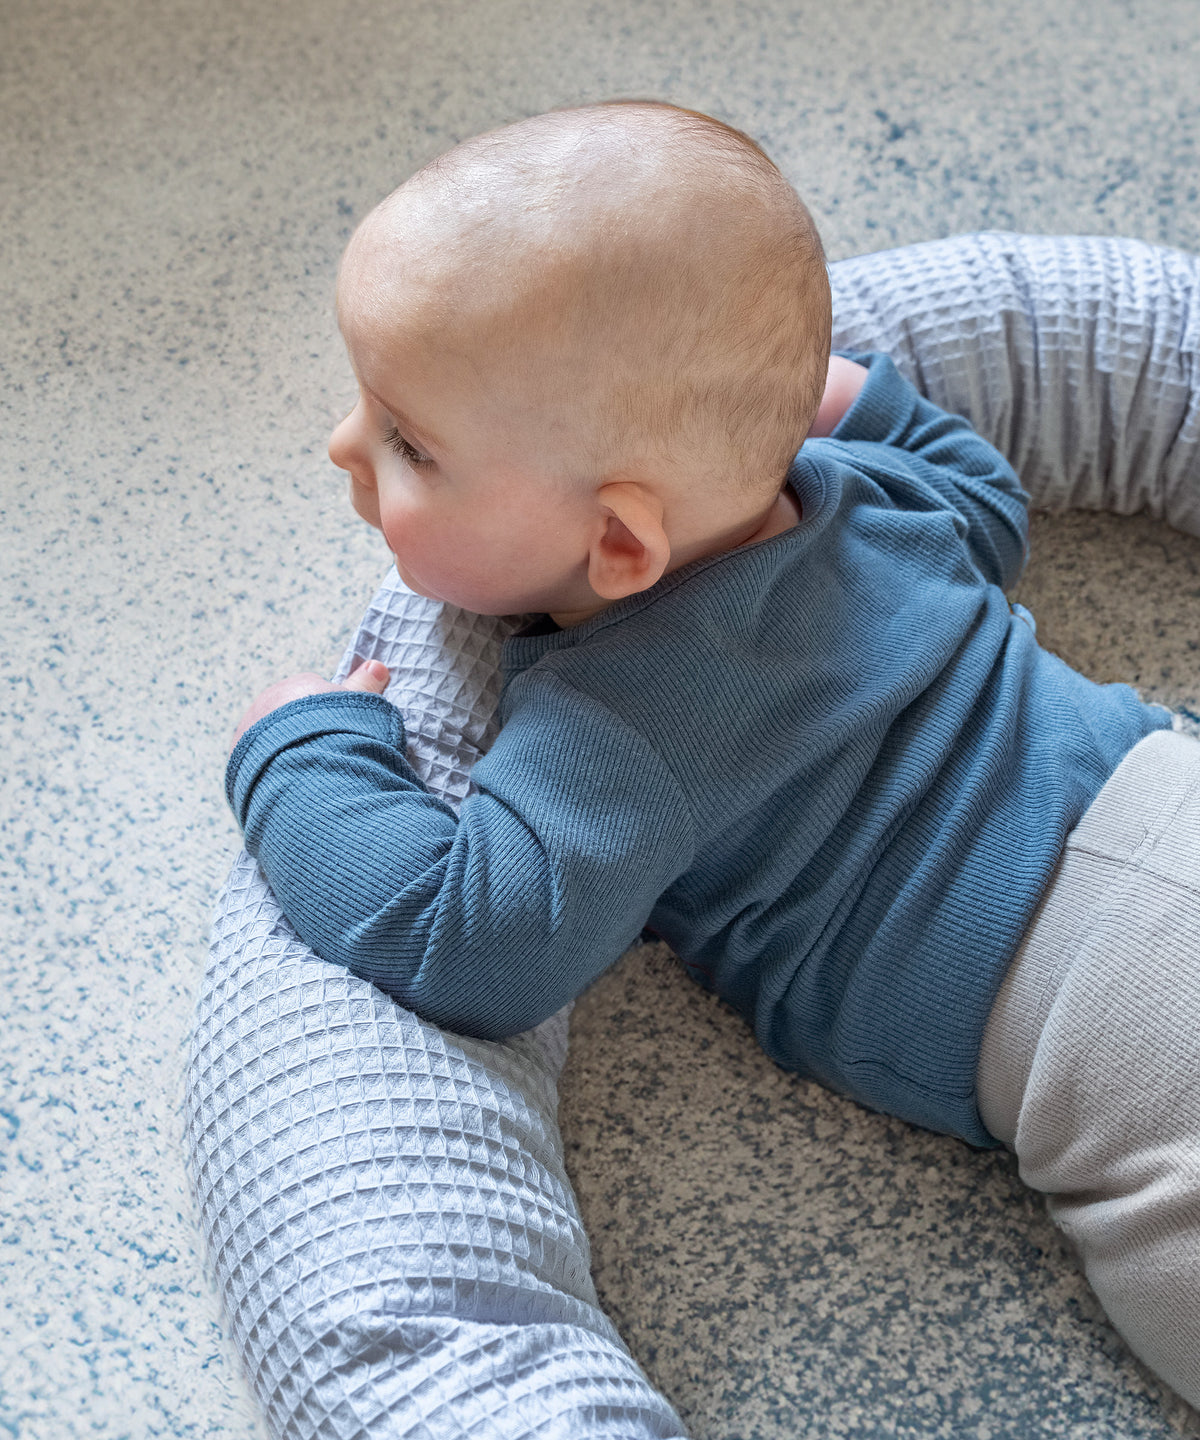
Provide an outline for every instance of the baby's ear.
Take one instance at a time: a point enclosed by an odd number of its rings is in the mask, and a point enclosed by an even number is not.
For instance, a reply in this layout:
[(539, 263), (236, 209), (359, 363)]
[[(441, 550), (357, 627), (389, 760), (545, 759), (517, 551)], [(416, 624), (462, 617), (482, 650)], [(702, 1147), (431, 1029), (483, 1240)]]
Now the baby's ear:
[(663, 504), (649, 489), (640, 483), (621, 481), (605, 485), (596, 493), (602, 514), (589, 554), (588, 577), (592, 589), (604, 600), (614, 601), (650, 588), (663, 576), (670, 561), (670, 544), (663, 525)]

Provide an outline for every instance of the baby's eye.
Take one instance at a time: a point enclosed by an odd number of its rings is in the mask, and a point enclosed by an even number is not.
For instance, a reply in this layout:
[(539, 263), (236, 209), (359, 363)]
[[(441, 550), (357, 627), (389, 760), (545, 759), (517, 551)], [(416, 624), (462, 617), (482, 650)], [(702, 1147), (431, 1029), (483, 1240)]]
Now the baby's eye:
[(385, 442), (393, 452), (415, 467), (432, 465), (432, 460), (414, 447), (393, 425), (387, 429), (383, 437)]

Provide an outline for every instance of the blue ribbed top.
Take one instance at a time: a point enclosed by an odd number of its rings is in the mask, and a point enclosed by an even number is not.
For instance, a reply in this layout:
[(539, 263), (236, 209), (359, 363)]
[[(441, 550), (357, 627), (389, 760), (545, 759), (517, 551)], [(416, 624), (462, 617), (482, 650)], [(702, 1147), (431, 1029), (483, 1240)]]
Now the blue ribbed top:
[(494, 1039), (533, 1026), (578, 993), (648, 927), (671, 944), (692, 974), (746, 1016), (770, 1056), (873, 1107), (980, 1144), (991, 1143), (975, 1108), (975, 1065), (990, 1004), (1070, 831), (1130, 747), (1170, 718), (1123, 685), (1096, 686), (1043, 650), (1003, 596), (1025, 559), (1025, 498), (1009, 465), (962, 421), (925, 402), (884, 357), (873, 356), (866, 385), (832, 438), (805, 443), (789, 474), (803, 520), (762, 543), (696, 562), (575, 628), (533, 627), (506, 644), (501, 736), (473, 773), (480, 790), (455, 814), (425, 792), (406, 761), (400, 714), (380, 697), (343, 693), (291, 702), (245, 733), (226, 771), (229, 800), (290, 921), (310, 945), (442, 1026)]

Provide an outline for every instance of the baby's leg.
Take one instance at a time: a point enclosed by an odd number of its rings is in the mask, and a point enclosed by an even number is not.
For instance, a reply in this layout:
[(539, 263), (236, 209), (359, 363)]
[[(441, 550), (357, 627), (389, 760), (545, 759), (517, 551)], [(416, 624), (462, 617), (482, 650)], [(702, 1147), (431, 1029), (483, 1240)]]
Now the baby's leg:
[(985, 1125), (1016, 1152), (1024, 1181), (1047, 1194), (1050, 1213), (1078, 1249), (1087, 1276), (1112, 1321), (1135, 1353), (1192, 1405), (1200, 1402), (1200, 742), (1178, 735), (1158, 732), (1132, 751), (1072, 835), (1050, 889), (1008, 974), (990, 1018), (980, 1059), (979, 1099)]

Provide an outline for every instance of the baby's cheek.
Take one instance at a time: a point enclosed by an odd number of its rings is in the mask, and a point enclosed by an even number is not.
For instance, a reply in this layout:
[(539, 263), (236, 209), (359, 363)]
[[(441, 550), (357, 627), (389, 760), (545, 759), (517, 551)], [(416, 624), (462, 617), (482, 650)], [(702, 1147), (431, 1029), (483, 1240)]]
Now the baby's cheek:
[(360, 517), (377, 529), (382, 529), (378, 493), (375, 488), (362, 485), (352, 478), (350, 482), (350, 498), (352, 506)]

